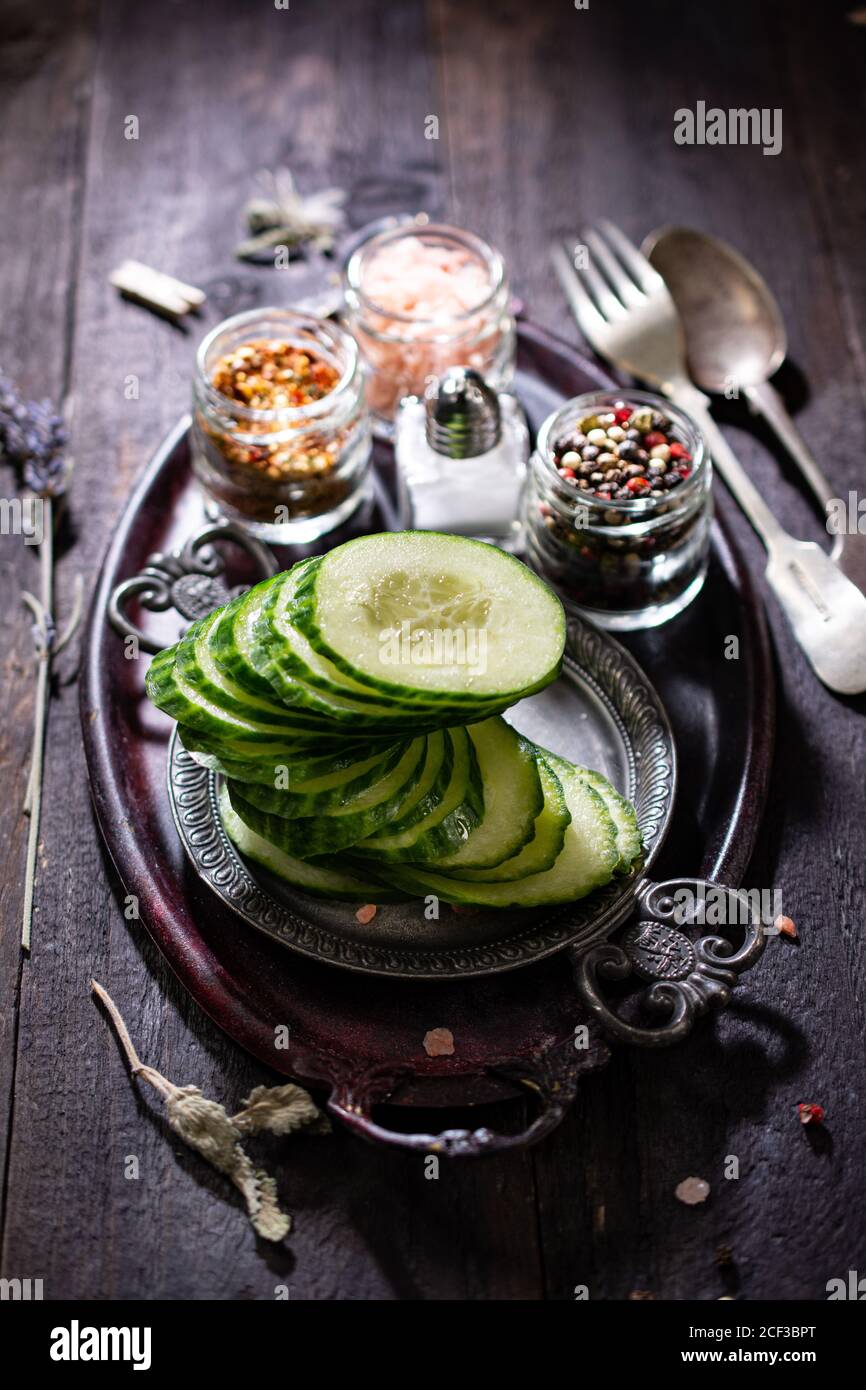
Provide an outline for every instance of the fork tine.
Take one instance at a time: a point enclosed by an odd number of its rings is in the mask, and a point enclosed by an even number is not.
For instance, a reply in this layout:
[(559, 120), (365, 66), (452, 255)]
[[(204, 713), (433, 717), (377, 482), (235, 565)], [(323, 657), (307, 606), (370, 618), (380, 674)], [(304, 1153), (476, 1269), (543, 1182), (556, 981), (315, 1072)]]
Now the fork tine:
[(585, 337), (594, 345), (600, 333), (606, 328), (606, 321), (593, 302), (583, 284), (563, 243), (558, 241), (551, 246), (551, 256), (555, 270), (567, 299)]
[(629, 270), (639, 286), (648, 294), (661, 288), (666, 289), (663, 279), (653, 268), (650, 263), (618, 227), (606, 219), (599, 219), (596, 225), (596, 231), (612, 245), (624, 267)]
[[(602, 316), (608, 321), (614, 321), (625, 316), (626, 310), (623, 304), (615, 295), (595, 266), (590, 258), (585, 266), (578, 267), (575, 263), (575, 273), (578, 279), (583, 281)], [(582, 247), (582, 243), (577, 244)]]
[(620, 264), (601, 237), (594, 229), (590, 228), (584, 232), (583, 238), (591, 253), (595, 262), (600, 266), (610, 284), (623, 304), (629, 307), (640, 307), (646, 303), (646, 297), (644, 293)]

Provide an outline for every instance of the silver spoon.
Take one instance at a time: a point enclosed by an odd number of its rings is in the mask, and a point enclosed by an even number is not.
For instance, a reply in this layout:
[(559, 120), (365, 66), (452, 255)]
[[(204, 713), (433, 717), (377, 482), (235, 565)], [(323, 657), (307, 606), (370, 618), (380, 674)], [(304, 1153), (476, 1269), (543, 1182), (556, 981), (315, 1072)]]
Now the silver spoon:
[[(786, 332), (777, 301), (763, 278), (746, 260), (720, 239), (688, 228), (665, 227), (650, 234), (643, 243), (642, 250), (665, 281), (676, 304), (685, 332), (690, 374), (697, 385), (710, 392), (729, 394), (732, 387), (746, 396), (752, 409), (762, 415), (787, 449), (827, 515), (839, 494), (823, 473), (787, 411), (783, 399), (769, 380), (782, 364), (787, 352)], [(835, 534), (831, 557), (846, 576), (866, 594), (866, 536), (857, 533), (857, 517), (848, 517), (848, 530)]]

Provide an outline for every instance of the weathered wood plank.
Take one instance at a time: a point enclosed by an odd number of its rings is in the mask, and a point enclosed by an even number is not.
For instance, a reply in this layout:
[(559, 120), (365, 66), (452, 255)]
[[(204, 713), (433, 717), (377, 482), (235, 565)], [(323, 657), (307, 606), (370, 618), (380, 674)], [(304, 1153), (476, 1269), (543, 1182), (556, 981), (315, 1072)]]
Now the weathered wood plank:
[[(529, 1159), (478, 1170), (448, 1168), (436, 1182), (424, 1179), (422, 1164), (372, 1150), (344, 1136), (288, 1144), (273, 1168), (297, 1228), (284, 1251), (258, 1245), (226, 1183), (168, 1137), (150, 1096), (136, 1096), (106, 1025), (88, 996), (89, 976), (96, 974), (116, 997), (142, 1055), (180, 1083), (192, 1082), (233, 1104), (267, 1076), (217, 1031), (185, 998), (139, 927), (125, 922), (91, 822), (74, 691), (65, 689), (53, 710), (38, 929), (23, 992), (5, 1260), (8, 1267), (44, 1278), (48, 1297), (273, 1298), (275, 1285), (288, 1283), (293, 1298), (532, 1297), (541, 1289)], [(185, 407), (197, 328), (187, 335), (118, 299), (105, 280), (113, 264), (130, 255), (211, 289), (211, 317), (254, 302), (290, 301), (292, 279), (232, 263), (240, 207), (257, 167), (290, 164), (304, 188), (342, 180), (369, 215), (414, 202), (436, 211), (439, 175), (423, 125), (429, 110), (429, 64), (423, 7), (413, 3), (388, 10), (365, 0), (337, 9), (300, 5), (287, 12), (210, 4), (207, 26), (185, 22), (170, 3), (106, 7), (94, 86), (80, 281), (73, 344), (77, 546), (65, 569), (94, 578), (109, 530), (150, 450)], [(138, 116), (139, 140), (124, 140), (124, 120)], [(139, 1180), (125, 1177), (126, 1158), (138, 1158)], [(138, 378), (138, 400), (125, 398), (128, 377)], [(177, 80), (168, 80), (164, 64), (168, 43)]]
[[(89, 105), (88, 77), (94, 46), (94, 6), (87, 0), (77, 0), (63, 11), (20, 4), (6, 5), (0, 18), (0, 178), (3, 188), (3, 255), (0, 259), (0, 367), (28, 393), (61, 404), (68, 386), (69, 327), (74, 304), (79, 243), (79, 217)], [(14, 533), (0, 535), (0, 660), (4, 712), (0, 737), (0, 775), (4, 791), (0, 804), (0, 1172), (4, 1172), (17, 1044), (17, 1002), (24, 963), (20, 949), (23, 876), (28, 825), (22, 813), (29, 767), (35, 682), (31, 620), (19, 596), (22, 586), (39, 591), (38, 551)], [(0, 496), (11, 499), (16, 488), (10, 468), (0, 463)], [(60, 668), (61, 676), (69, 671), (68, 660)]]
[[(470, 12), (454, 0), (438, 0), (453, 195), (457, 215), (498, 240), (515, 270), (515, 285), (533, 314), (575, 336), (547, 261), (547, 241), (554, 233), (577, 235), (589, 219), (607, 214), (639, 241), (652, 227), (671, 221), (708, 228), (734, 243), (764, 271), (784, 305), (793, 356), (812, 392), (799, 418), (842, 491), (861, 484), (864, 445), (862, 348), (863, 157), (856, 116), (863, 87), (864, 45), (839, 6), (691, 7), (686, 25), (680, 6), (656, 7), (648, 25), (629, 6), (521, 6), (508, 0)], [(736, 1010), (682, 1048), (661, 1056), (621, 1055), (607, 1071), (589, 1079), (573, 1115), (536, 1158), (548, 1295), (568, 1299), (580, 1283), (595, 1297), (623, 1297), (646, 1287), (661, 1297), (717, 1297), (726, 1290), (713, 1256), (718, 1243), (732, 1246), (746, 1297), (822, 1297), (826, 1280), (861, 1260), (866, 1228), (858, 1193), (862, 1185), (863, 938), (860, 924), (865, 891), (861, 829), (864, 747), (861, 702), (838, 701), (816, 683), (776, 612), (772, 611), (783, 689), (777, 760), (766, 832), (748, 878), (753, 886), (781, 889), (785, 906), (802, 928), (802, 944), (774, 943)], [(757, 148), (683, 148), (673, 143), (674, 111), (701, 98), (711, 105), (783, 108), (783, 153), (765, 158)], [(806, 538), (821, 539), (822, 525), (786, 459), (771, 454), (739, 408), (726, 410), (733, 440), (786, 525)], [(801, 1098), (827, 1103), (833, 1148), (811, 1147), (795, 1118)], [(671, 1196), (676, 1182), (692, 1173), (710, 1180), (714, 1194), (705, 1209), (685, 1209)], [(739, 517), (736, 534), (757, 570), (761, 546)], [(639, 43), (644, 83), (620, 60)], [(726, 1155), (739, 1157), (740, 1180), (723, 1178)], [(484, 52), (485, 80), (477, 81), (477, 54)]]

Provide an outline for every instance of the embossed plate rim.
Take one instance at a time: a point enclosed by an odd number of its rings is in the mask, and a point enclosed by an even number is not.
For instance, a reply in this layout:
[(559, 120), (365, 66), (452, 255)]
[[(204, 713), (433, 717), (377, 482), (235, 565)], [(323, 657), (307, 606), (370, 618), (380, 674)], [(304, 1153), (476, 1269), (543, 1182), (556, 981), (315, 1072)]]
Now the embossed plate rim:
[(175, 727), (169, 742), (167, 776), (170, 807), (181, 843), (199, 879), (245, 922), (290, 949), (318, 961), (360, 973), (406, 979), (454, 979), (518, 969), (573, 945), (585, 950), (607, 938), (630, 912), (636, 891), (661, 848), (673, 812), (677, 779), (675, 742), (664, 705), (642, 668), (612, 637), (572, 614), (568, 619), (564, 679), (586, 683), (617, 727), (627, 758), (630, 798), (634, 801), (646, 852), (630, 875), (617, 878), (585, 899), (555, 908), (541, 920), (508, 935), (473, 946), (438, 947), (427, 950), (351, 939), (303, 917), (271, 894), (228, 838), (217, 810), (217, 775), (197, 763), (182, 747)]

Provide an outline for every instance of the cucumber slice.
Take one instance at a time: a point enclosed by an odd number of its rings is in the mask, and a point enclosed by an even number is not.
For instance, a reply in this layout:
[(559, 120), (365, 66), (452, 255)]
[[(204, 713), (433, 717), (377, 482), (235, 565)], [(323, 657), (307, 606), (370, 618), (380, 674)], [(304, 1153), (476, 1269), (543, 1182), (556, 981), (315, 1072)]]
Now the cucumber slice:
[(305, 859), (333, 853), (352, 845), (399, 816), (421, 774), (426, 752), (426, 738), (420, 738), (413, 741), (391, 773), (350, 804), (327, 816), (292, 820), (261, 810), (242, 797), (243, 788), (235, 782), (229, 782), (230, 803), (243, 821), (265, 839), (294, 857)]
[(298, 795), (313, 795), (343, 788), (350, 782), (355, 782), (368, 774), (371, 782), (377, 776), (385, 760), (392, 761), (401, 755), (405, 748), (405, 743), (388, 744), (382, 752), (360, 758), (346, 766), (335, 766), (329, 772), (312, 777), (298, 778), (293, 767), (289, 790)]
[(231, 806), (227, 790), (223, 786), (219, 796), (219, 808), (225, 831), (242, 854), (293, 885), (313, 895), (335, 900), (366, 903), (381, 903), (405, 900), (407, 895), (401, 891), (388, 888), (372, 879), (365, 879), (334, 866), (314, 864), (289, 856), (258, 835), (243, 822)]
[(249, 656), (250, 634), (269, 593), (284, 577), (280, 574), (266, 579), (242, 595), (236, 607), (233, 603), (227, 607), (224, 618), (213, 631), (212, 647), (214, 658), (224, 674), (249, 693), (265, 699), (273, 700), (275, 692), (269, 681), (259, 672)]
[(382, 876), (392, 885), (422, 896), (433, 894), (447, 902), (498, 908), (546, 906), (576, 901), (611, 880), (619, 858), (614, 824), (600, 796), (577, 772), (566, 765), (562, 772), (557, 770), (572, 819), (566, 831), (562, 850), (551, 869), (511, 882), (472, 882), (460, 881), (445, 874), (410, 865), (381, 865)]
[(500, 717), (497, 716), (469, 728), (468, 732), (475, 748), (483, 784), (484, 815), (460, 845), (435, 861), (437, 868), (477, 869), (495, 866), (517, 854), (533, 838), (536, 819), (544, 808), (544, 795), (534, 745), (520, 735)]
[[(289, 740), (300, 730), (304, 733), (304, 726), (283, 721), (273, 724), (250, 718), (240, 718), (207, 699), (186, 682), (178, 668), (176, 646), (156, 654), (145, 676), (145, 687), (148, 697), (158, 708), (189, 728), (197, 730), (202, 739), (207, 738), (217, 743), (226, 741), (251, 744), (264, 741)], [(318, 731), (306, 729), (306, 736), (313, 739)]]
[(408, 827), (403, 820), (356, 846), (353, 855), (391, 862), (413, 861), (418, 862), (435, 859), (462, 843), (483, 814), (483, 788), (474, 746), (465, 728), (458, 727), (447, 731), (452, 747), (452, 765), (450, 779), (440, 802)]
[[(335, 548), (299, 577), (291, 619), (313, 647), (353, 679), (399, 698), (402, 703), (442, 701), (468, 709), (485, 703), (502, 708), (553, 680), (560, 668), (566, 626), (560, 600), (525, 565), (495, 547), (469, 539), (430, 532), (402, 532), (360, 537)], [(399, 640), (401, 632), (416, 644), (409, 649)], [(432, 659), (423, 665), (418, 658), (426, 654)]]
[(257, 646), (256, 663), (278, 691), (298, 677), (325, 695), (340, 698), (350, 698), (382, 708), (382, 694), (343, 673), (326, 658), (317, 653), (291, 621), (291, 606), (300, 577), (319, 561), (315, 560), (301, 565), (282, 577), (283, 582), (272, 589), (263, 605), (254, 633), (254, 640)]
[(437, 731), (428, 736), (425, 765), (418, 783), (402, 811), (400, 817), (389, 825), (388, 832), (392, 835), (409, 829), (437, 809), (443, 799), (451, 782), (453, 764), (453, 743), (447, 731)]
[(544, 871), (552, 867), (562, 849), (566, 831), (571, 819), (562, 786), (549, 760), (536, 749), (536, 757), (545, 803), (534, 823), (533, 836), (521, 850), (493, 868), (481, 869), (449, 869), (449, 875), (472, 882), (513, 881)]
[(335, 814), (343, 815), (354, 808), (360, 809), (369, 803), (369, 799), (379, 785), (388, 780), (405, 755), (411, 744), (405, 743), (394, 746), (389, 756), (375, 763), (372, 769), (364, 772), (355, 778), (323, 790), (311, 793), (298, 792), (294, 786), (290, 767), (287, 787), (247, 783), (232, 779), (231, 790), (245, 802), (266, 813), (290, 820)]
[(278, 702), (273, 690), (270, 701), (249, 692), (221, 670), (213, 655), (212, 639), (218, 623), (231, 620), (231, 604), (195, 625), (175, 649), (175, 670), (195, 697), (238, 719), (261, 721), (273, 726), (284, 726), (290, 729), (302, 726), (315, 730), (323, 726), (322, 714), (309, 716), (305, 710), (288, 709), (285, 702)]
[(380, 701), (375, 708), (367, 708), (363, 702), (327, 697), (304, 679), (300, 670), (287, 673), (284, 669), (287, 643), (278, 634), (266, 643), (262, 635), (269, 632), (273, 607), (284, 590), (289, 600), (300, 577), (314, 562), (306, 559), (290, 570), (265, 581), (244, 595), (236, 607), (230, 606), (212, 635), (212, 651), (217, 665), (234, 686), (260, 699), (278, 700), (291, 709), (299, 721), (351, 722), (357, 726), (373, 725), (381, 732), (387, 719), (405, 729), (409, 721), (401, 709), (388, 708)]
[(274, 786), (279, 775), (284, 775), (284, 770), (289, 768), (289, 777), (300, 781), (332, 773), (342, 768), (349, 768), (369, 752), (369, 744), (362, 748), (340, 741), (336, 748), (322, 740), (300, 746), (286, 743), (259, 745), (252, 751), (247, 747), (226, 744), (219, 752), (214, 752), (212, 743), (208, 740), (202, 741), (194, 730), (178, 724), (178, 734), (186, 750), (195, 761), (213, 771), (240, 781)]
[[(416, 702), (406, 709), (390, 697), (342, 676), (337, 667), (319, 655), (292, 621), (294, 595), (302, 577), (312, 571), (309, 563), (285, 574), (281, 585), (275, 585), (264, 599), (253, 631), (249, 659), (260, 673), (265, 675), (284, 704), (323, 713), (332, 720), (364, 728), (403, 727), (411, 722), (413, 729), (441, 727), (445, 723), (458, 723), (466, 716), (459, 705), (453, 706), (441, 700), (435, 704)], [(477, 714), (482, 717), (491, 711), (488, 706)]]
[[(602, 797), (614, 823), (619, 859), (617, 872), (628, 872), (642, 852), (642, 839), (635, 810), (631, 803), (599, 772), (577, 766), (576, 771)], [(545, 754), (556, 765), (560, 760), (551, 755)]]

